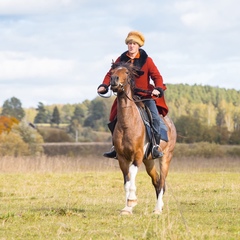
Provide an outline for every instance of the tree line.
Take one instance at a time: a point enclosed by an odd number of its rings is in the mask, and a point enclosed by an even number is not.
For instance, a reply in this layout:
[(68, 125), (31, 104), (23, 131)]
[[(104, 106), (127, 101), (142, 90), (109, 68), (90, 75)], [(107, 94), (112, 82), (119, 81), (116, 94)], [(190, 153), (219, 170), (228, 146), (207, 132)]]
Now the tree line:
[[(169, 115), (175, 123), (178, 133), (178, 137), (177, 141), (183, 143), (190, 143), (203, 141), (208, 142), (213, 142), (219, 144), (240, 144), (240, 91), (208, 86), (181, 84), (168, 84), (165, 93), (165, 97), (169, 110)], [(115, 96), (107, 98), (96, 97), (93, 101), (86, 100), (81, 103), (72, 104), (52, 105), (46, 106), (39, 101), (37, 108), (23, 109), (21, 106), (21, 101), (14, 97), (5, 101), (1, 110), (1, 115), (14, 117), (20, 121), (27, 118), (36, 125), (47, 124), (54, 128), (58, 128), (65, 132), (74, 141), (93, 141), (98, 132), (108, 132), (107, 124), (111, 106)]]

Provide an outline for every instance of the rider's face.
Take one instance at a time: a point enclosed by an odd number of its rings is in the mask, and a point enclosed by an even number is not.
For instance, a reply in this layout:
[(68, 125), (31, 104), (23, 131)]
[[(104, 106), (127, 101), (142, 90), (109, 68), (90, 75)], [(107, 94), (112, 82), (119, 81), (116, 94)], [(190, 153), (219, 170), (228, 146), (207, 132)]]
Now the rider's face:
[(128, 52), (131, 54), (135, 54), (139, 51), (139, 47), (138, 43), (137, 43), (133, 41), (129, 41), (127, 45), (128, 47)]

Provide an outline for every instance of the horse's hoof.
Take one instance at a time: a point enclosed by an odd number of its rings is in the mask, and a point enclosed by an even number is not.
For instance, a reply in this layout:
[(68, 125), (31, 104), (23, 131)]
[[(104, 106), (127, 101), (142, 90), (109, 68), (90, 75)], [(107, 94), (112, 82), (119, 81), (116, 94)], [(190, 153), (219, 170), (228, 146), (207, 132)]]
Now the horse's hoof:
[(162, 210), (156, 209), (152, 212), (157, 215), (158, 215), (162, 214)]
[(132, 213), (132, 207), (130, 207), (126, 206), (126, 207), (122, 209), (120, 214), (123, 215), (131, 215)]
[(127, 200), (127, 206), (130, 207), (135, 207), (137, 204), (137, 200)]
[(123, 215), (132, 215), (132, 212), (122, 210), (120, 214)]

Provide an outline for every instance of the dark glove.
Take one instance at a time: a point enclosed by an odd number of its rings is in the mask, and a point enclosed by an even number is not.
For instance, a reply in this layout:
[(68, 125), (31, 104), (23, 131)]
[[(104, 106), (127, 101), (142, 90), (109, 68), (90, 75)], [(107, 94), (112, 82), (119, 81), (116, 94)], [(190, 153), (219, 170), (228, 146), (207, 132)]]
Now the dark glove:
[(159, 87), (156, 87), (154, 88), (160, 92), (158, 97), (160, 98), (160, 97), (164, 96), (164, 90), (163, 89)]
[(104, 87), (105, 89), (105, 91), (100, 93), (102, 94), (106, 94), (108, 91), (108, 86), (106, 84), (102, 84), (100, 85), (99, 85), (97, 89), (101, 88), (99, 87)]

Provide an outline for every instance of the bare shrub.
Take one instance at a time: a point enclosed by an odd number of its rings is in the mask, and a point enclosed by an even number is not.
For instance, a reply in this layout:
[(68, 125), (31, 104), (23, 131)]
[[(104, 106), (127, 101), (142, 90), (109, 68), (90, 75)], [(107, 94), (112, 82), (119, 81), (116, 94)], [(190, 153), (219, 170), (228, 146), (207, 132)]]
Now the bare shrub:
[(0, 156), (15, 156), (13, 157), (28, 155), (29, 151), (28, 150), (28, 144), (24, 142), (20, 135), (14, 132), (9, 132), (11, 133), (2, 133), (0, 136), (0, 143), (1, 141), (0, 150)]
[(186, 144), (177, 144), (175, 149), (174, 152), (174, 156), (183, 156), (187, 157), (191, 156), (195, 156), (207, 158), (216, 157), (221, 157), (225, 156), (225, 152), (223, 147), (224, 146), (213, 143), (203, 142), (198, 142), (200, 143)]
[(227, 154), (232, 157), (240, 157), (240, 148), (238, 147), (234, 147), (232, 148), (227, 150)]
[(43, 127), (39, 127), (38, 130), (42, 137), (43, 137), (45, 143), (46, 142), (73, 142), (73, 139), (67, 134), (65, 130), (57, 128)]
[(34, 156), (39, 155), (43, 153), (43, 148), (42, 146), (43, 140), (40, 134), (33, 128), (29, 126), (27, 122), (23, 121), (21, 121), (18, 125), (14, 125), (9, 133), (5, 132), (0, 135), (0, 146), (1, 150), (0, 152), (0, 156)]

